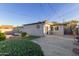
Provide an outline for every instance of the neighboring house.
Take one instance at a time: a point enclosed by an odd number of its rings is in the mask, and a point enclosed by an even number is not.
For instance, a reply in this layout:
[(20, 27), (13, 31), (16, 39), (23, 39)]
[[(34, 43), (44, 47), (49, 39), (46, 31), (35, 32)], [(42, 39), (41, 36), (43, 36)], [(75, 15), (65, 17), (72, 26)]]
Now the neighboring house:
[(6, 38), (8, 38), (12, 37), (11, 33), (15, 27), (11, 25), (1, 25), (0, 28), (0, 32), (5, 33), (6, 34)]
[[(62, 23), (59, 23), (55, 22), (53, 26), (55, 30), (54, 31), (53, 29), (53, 34), (60, 35), (74, 35), (75, 29), (77, 25), (77, 22), (79, 21), (73, 20), (71, 21), (66, 22)], [(56, 28), (57, 29), (55, 29), (55, 28)]]
[(1, 25), (0, 27), (0, 31), (3, 32), (3, 33), (12, 31), (14, 28), (14, 26), (10, 25)]
[(46, 21), (34, 23), (28, 24), (23, 25), (23, 26), (22, 30), (21, 28), (22, 32), (25, 32), (29, 34), (29, 35), (42, 36), (53, 34), (56, 34), (63, 35), (63, 31), (62, 33), (63, 29), (62, 26), (58, 26), (57, 30), (55, 25), (54, 27), (54, 23), (50, 22), (49, 22), (45, 20)]
[(64, 34), (67, 35), (74, 35), (74, 31), (77, 25), (77, 21), (75, 20), (73, 20), (71, 21), (63, 23), (65, 24), (64, 27)]

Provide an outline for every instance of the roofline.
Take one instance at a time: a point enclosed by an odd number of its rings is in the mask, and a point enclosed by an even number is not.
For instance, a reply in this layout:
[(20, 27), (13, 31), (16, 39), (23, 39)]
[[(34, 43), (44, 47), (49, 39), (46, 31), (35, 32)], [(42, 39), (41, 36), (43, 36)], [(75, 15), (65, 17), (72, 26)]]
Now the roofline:
[(37, 24), (41, 24), (45, 23), (44, 20), (43, 22), (39, 22), (27, 24), (22, 25), (24, 26), (33, 25)]

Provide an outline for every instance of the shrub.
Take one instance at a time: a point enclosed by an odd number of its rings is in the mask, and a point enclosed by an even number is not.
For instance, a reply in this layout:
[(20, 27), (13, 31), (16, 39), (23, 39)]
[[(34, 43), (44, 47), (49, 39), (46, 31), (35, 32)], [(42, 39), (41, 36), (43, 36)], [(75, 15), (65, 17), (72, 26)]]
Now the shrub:
[(0, 41), (7, 39), (6, 38), (5, 34), (0, 32)]
[(37, 44), (33, 42), (25, 40), (11, 40), (7, 41), (8, 40), (0, 42), (0, 52), (1, 54), (0, 55), (13, 56), (43, 56), (43, 53), (40, 46)]
[(26, 32), (22, 32), (21, 35), (21, 37), (24, 37), (28, 34)]
[(23, 38), (27, 40), (31, 40), (36, 39), (41, 37), (39, 36), (38, 36), (28, 35), (30, 36)]

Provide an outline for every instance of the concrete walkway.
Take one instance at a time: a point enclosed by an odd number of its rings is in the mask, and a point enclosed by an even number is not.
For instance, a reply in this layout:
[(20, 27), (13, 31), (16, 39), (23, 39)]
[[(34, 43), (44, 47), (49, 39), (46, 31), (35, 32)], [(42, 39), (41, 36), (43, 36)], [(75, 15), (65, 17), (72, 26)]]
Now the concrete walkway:
[(63, 36), (49, 35), (50, 36), (42, 37), (38, 39), (33, 40), (33, 42), (34, 42), (40, 45), (43, 51), (45, 56), (74, 56), (76, 55), (72, 52), (73, 46), (73, 42), (74, 38), (68, 38), (67, 36), (67, 38)]

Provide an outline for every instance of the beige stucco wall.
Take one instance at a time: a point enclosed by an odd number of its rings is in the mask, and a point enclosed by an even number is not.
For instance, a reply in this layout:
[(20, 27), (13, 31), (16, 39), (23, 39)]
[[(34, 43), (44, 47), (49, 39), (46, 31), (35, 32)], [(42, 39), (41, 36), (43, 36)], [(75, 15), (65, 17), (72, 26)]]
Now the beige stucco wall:
[(48, 24), (44, 24), (43, 27), (44, 35), (47, 35), (46, 28), (47, 26), (48, 28), (48, 34), (50, 34), (50, 25)]
[(41, 28), (37, 28), (37, 25), (39, 24), (35, 24), (34, 25), (30, 25), (24, 26), (23, 27), (21, 30), (23, 31), (21, 32), (26, 32), (30, 35), (41, 36), (43, 36), (44, 35), (43, 30), (43, 24), (40, 24), (39, 23), (40, 27)]

